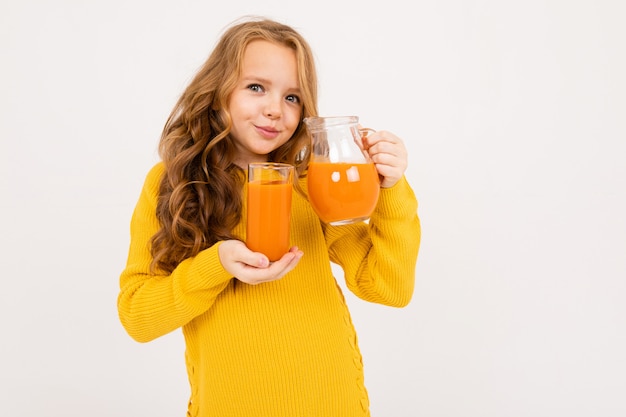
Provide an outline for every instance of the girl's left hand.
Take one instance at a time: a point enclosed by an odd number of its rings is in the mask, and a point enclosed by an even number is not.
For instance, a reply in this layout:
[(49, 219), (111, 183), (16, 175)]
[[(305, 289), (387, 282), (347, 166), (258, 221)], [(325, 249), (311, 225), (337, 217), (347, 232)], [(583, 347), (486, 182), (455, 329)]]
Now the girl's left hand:
[(381, 180), (381, 188), (389, 188), (396, 184), (403, 176), (407, 167), (407, 151), (403, 141), (398, 137), (391, 133), (386, 131), (376, 131), (363, 137), (363, 145), (366, 150), (375, 164)]

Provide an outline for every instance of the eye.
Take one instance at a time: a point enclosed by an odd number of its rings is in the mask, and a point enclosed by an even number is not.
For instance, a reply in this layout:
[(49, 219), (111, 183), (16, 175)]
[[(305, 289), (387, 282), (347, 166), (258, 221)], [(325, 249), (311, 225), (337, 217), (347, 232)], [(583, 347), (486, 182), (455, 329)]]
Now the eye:
[(286, 100), (290, 102), (295, 104), (299, 104), (300, 102), (300, 97), (296, 95), (288, 95), (286, 98)]
[(246, 87), (246, 88), (254, 92), (258, 92), (259, 93), (264, 91), (263, 87), (259, 84), (251, 84)]

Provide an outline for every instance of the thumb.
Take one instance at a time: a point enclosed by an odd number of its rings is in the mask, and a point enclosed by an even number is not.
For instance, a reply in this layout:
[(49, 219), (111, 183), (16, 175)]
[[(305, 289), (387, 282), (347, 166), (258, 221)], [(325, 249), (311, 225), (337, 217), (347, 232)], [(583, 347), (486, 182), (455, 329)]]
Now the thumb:
[(268, 267), (270, 263), (268, 258), (263, 254), (258, 252), (254, 252), (247, 247), (244, 242), (237, 240), (227, 240), (220, 245), (219, 250), (220, 261), (225, 265), (231, 265), (231, 268), (238, 264), (246, 265), (257, 268), (264, 268)]
[(241, 262), (254, 267), (261, 268), (265, 268), (270, 265), (269, 258), (265, 255), (259, 252), (253, 252), (246, 246), (246, 250), (242, 253), (240, 258)]

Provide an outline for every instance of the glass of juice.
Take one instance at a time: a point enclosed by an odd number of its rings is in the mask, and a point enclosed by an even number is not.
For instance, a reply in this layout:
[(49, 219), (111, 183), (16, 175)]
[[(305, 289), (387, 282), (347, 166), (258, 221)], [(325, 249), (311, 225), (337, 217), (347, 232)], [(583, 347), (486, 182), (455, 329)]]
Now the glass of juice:
[(362, 138), (370, 129), (359, 129), (358, 116), (341, 116), (339, 117), (312, 117), (303, 119), (311, 135), (312, 150), (307, 175), (307, 190), (312, 208), (323, 222), (333, 225), (348, 224), (368, 220), (377, 203), (380, 187), (379, 177), (374, 164), (363, 147)]
[(250, 250), (265, 254), (271, 262), (279, 260), (290, 249), (290, 226), (292, 191), (294, 175), (294, 168), (291, 164), (269, 163), (251, 163), (248, 168), (247, 199), (247, 218), (246, 245)]

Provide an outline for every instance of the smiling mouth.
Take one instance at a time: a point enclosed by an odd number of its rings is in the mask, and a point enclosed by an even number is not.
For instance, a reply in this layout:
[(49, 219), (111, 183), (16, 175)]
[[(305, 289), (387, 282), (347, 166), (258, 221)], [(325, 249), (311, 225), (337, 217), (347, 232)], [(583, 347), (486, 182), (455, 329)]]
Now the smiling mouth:
[(255, 126), (259, 129), (270, 132), (278, 132), (278, 130), (272, 127), (268, 126)]
[(257, 131), (263, 136), (267, 138), (275, 138), (279, 133), (279, 131), (273, 128), (260, 126), (256, 126)]

